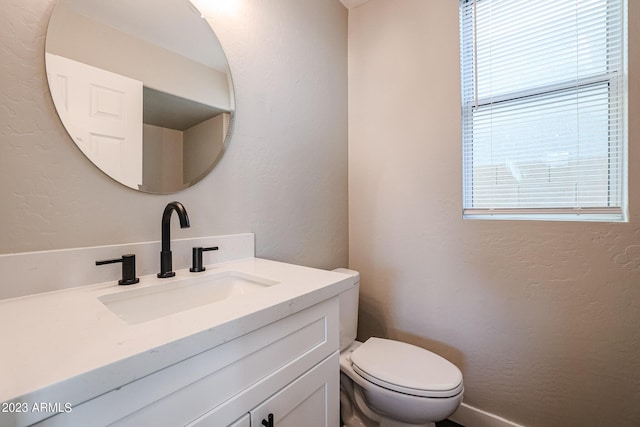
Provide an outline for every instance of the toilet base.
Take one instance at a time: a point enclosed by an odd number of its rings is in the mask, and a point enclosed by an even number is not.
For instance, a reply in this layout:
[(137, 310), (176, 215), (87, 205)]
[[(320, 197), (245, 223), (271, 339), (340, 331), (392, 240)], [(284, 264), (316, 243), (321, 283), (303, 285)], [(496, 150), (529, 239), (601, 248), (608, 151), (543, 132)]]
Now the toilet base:
[(346, 421), (342, 420), (342, 427), (436, 427), (436, 424), (434, 422), (425, 424), (408, 424), (393, 420), (383, 419), (378, 422), (367, 420), (369, 422), (364, 422), (359, 417), (353, 417)]
[(418, 424), (420, 425), (403, 423), (397, 421), (389, 420), (388, 422), (384, 422), (380, 424), (380, 427), (434, 427), (437, 425), (433, 422), (425, 424)]
[(341, 423), (342, 427), (436, 427), (435, 422), (431, 422), (422, 424), (412, 424), (390, 419), (383, 415), (376, 412), (369, 408), (365, 401), (361, 391), (357, 385), (353, 384), (346, 374), (341, 373), (340, 399)]
[(434, 422), (425, 424), (408, 424), (393, 420), (384, 419), (379, 422), (375, 422), (367, 419), (367, 423), (358, 417), (352, 417), (346, 421), (341, 419), (341, 426), (344, 427), (436, 427), (436, 424)]

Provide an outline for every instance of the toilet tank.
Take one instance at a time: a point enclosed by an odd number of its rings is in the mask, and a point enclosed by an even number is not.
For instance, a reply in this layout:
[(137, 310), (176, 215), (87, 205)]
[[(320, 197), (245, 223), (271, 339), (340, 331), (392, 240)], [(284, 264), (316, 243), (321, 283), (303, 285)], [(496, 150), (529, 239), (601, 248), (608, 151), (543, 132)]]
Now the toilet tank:
[(359, 289), (359, 285), (360, 277), (359, 272), (343, 268), (338, 268), (333, 271), (353, 276), (355, 278), (353, 286), (349, 290), (342, 292), (339, 296), (340, 328), (340, 352), (345, 349), (355, 341), (357, 333), (358, 319)]

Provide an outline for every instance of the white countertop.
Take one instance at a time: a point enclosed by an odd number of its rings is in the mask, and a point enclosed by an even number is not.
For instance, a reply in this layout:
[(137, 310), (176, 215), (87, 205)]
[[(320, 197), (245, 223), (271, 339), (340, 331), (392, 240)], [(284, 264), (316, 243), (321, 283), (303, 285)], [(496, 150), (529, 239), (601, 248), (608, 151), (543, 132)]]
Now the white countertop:
[[(198, 275), (230, 271), (239, 271), (273, 280), (280, 283), (245, 295), (230, 298), (146, 322), (131, 325), (119, 318), (97, 299), (104, 295), (149, 286), (158, 286), (195, 275), (187, 270), (178, 270), (175, 279), (157, 279), (155, 275), (143, 276), (138, 285), (118, 286), (115, 281), (16, 298), (0, 301), (0, 332), (3, 343), (0, 353), (0, 402), (56, 403), (76, 405), (127, 383), (332, 297), (352, 286), (354, 278), (344, 274), (255, 258), (207, 266), (207, 271)], [(0, 421), (8, 414), (0, 413)]]

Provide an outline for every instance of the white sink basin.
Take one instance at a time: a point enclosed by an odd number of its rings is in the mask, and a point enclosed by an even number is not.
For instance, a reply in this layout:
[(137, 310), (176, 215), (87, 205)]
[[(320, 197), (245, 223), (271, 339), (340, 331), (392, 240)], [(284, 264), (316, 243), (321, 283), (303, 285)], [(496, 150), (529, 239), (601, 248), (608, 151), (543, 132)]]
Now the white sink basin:
[(237, 271), (226, 271), (163, 283), (143, 288), (104, 295), (98, 298), (103, 304), (119, 317), (130, 324), (137, 324), (205, 305), (254, 292), (279, 283), (273, 280)]

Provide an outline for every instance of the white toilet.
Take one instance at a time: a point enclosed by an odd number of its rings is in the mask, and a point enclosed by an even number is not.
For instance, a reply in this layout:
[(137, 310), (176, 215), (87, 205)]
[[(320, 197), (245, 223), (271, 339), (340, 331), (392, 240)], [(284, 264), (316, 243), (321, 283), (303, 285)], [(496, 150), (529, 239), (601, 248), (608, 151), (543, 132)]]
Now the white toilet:
[(341, 419), (344, 427), (420, 427), (435, 426), (435, 422), (445, 419), (454, 412), (462, 401), (463, 393), (463, 383), (461, 371), (454, 365), (445, 359), (425, 349), (398, 341), (378, 338), (371, 338), (363, 343), (356, 341), (359, 285), (359, 272), (347, 269), (336, 269), (335, 271), (356, 276), (354, 287), (340, 295), (340, 344), (341, 392), (340, 399)]

